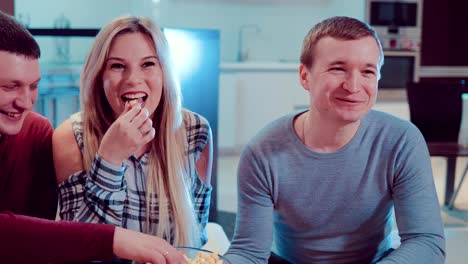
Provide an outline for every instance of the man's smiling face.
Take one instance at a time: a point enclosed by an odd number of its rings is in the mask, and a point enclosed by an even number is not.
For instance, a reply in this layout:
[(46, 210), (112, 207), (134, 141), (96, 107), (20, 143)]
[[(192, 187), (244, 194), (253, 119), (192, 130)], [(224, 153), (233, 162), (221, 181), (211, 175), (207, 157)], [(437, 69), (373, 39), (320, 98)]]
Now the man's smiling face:
[(27, 57), (4, 51), (0, 51), (0, 134), (11, 135), (18, 134), (21, 130), (25, 118), (28, 112), (32, 110), (38, 96), (38, 91), (37, 87), (40, 79), (40, 71), (38, 59)]

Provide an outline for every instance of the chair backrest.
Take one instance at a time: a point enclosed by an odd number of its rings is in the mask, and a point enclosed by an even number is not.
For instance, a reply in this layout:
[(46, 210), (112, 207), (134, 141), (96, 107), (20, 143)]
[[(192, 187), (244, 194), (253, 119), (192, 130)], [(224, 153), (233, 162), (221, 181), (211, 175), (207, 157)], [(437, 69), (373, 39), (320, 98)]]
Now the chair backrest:
[(419, 129), (427, 142), (457, 142), (460, 129), (462, 110), (462, 100), (461, 96), (464, 88), (464, 83), (439, 83), (422, 82), (418, 83), (409, 83), (407, 86), (407, 92), (410, 114), (410, 119)]

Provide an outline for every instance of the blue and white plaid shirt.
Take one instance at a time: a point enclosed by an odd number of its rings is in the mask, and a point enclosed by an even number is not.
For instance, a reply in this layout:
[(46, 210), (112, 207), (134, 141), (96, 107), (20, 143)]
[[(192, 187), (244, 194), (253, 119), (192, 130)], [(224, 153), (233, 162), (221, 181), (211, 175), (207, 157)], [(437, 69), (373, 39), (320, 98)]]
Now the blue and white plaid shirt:
[[(124, 161), (124, 166), (116, 166), (109, 163), (96, 154), (88, 175), (85, 171), (80, 171), (73, 174), (66, 180), (58, 186), (61, 219), (75, 221), (112, 224), (136, 231), (145, 232), (146, 228), (146, 180), (148, 169), (148, 152), (139, 159), (133, 156)], [(186, 154), (190, 164), (195, 164), (208, 141), (210, 127), (206, 119), (190, 111), (184, 111), (184, 123), (186, 127), (188, 144)], [(207, 240), (205, 229), (208, 219), (212, 186), (207, 185), (198, 177), (195, 166), (189, 166), (189, 175), (192, 179), (192, 189), (194, 210), (200, 225), (202, 236), (201, 241), (203, 245)], [(80, 112), (71, 116), (72, 128), (79, 147), (83, 152), (82, 123), (82, 116)], [(159, 204), (156, 194), (150, 200), (150, 205), (153, 213), (150, 219), (150, 223), (155, 230), (159, 221)], [(174, 223), (171, 223), (171, 233), (173, 235)], [(173, 236), (165, 239), (172, 243)]]

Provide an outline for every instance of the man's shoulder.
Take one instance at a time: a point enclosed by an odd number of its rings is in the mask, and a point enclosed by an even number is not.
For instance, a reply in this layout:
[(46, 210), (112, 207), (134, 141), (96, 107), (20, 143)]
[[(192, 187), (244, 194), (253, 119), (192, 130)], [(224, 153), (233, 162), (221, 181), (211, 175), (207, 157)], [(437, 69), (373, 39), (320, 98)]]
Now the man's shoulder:
[(405, 139), (414, 139), (422, 136), (420, 132), (416, 126), (408, 120), (395, 116), (391, 114), (380, 111), (375, 110), (371, 110), (369, 114), (365, 118), (367, 125), (368, 135), (380, 136), (384, 136), (388, 139), (400, 140)]
[(34, 112), (29, 112), (26, 117), (25, 120), (23, 127), (23, 129), (26, 127), (31, 127), (42, 128), (46, 130), (53, 130), (52, 126), (50, 122), (47, 118), (43, 116), (38, 113)]
[(52, 144), (52, 135), (54, 130), (49, 120), (43, 116), (37, 113), (33, 112), (29, 112), (25, 118), (20, 132), (14, 136), (10, 137), (10, 139), (15, 148), (22, 146), (26, 149), (29, 149), (30, 151), (34, 151), (38, 149), (49, 148)]
[(17, 135), (25, 140), (30, 140), (34, 141), (35, 139), (47, 137), (51, 137), (53, 132), (53, 128), (49, 120), (43, 116), (35, 112), (29, 112), (26, 117), (21, 130), (20, 134)]
[(404, 131), (406, 130), (415, 128), (415, 126), (408, 120), (396, 116), (389, 113), (384, 112), (376, 110), (371, 110), (367, 116), (364, 118), (369, 121), (370, 124), (372, 124), (377, 127), (386, 127), (398, 130), (402, 130)]
[(291, 113), (278, 118), (265, 125), (262, 129), (260, 129), (254, 137), (248, 142), (247, 146), (254, 149), (263, 148), (278, 147), (282, 146), (286, 142), (291, 141), (293, 134), (293, 120), (298, 113)]

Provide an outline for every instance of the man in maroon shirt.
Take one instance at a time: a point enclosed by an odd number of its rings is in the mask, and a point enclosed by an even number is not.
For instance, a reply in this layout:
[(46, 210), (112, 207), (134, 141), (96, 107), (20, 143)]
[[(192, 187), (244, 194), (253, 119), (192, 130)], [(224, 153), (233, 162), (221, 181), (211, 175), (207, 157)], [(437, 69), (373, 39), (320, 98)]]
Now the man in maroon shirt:
[(50, 263), (77, 262), (95, 260), (111, 261), (113, 254), (121, 258), (154, 263), (186, 263), (181, 254), (163, 239), (109, 225), (101, 225), (73, 222), (55, 222), (57, 203), (52, 155), (51, 140), (53, 130), (48, 120), (32, 111), (38, 95), (37, 85), (40, 79), (39, 61), (40, 51), (38, 44), (27, 30), (10, 16), (0, 12), (0, 263)]

